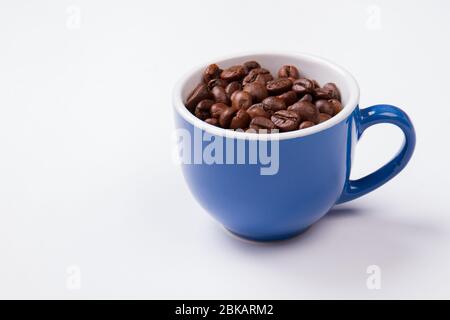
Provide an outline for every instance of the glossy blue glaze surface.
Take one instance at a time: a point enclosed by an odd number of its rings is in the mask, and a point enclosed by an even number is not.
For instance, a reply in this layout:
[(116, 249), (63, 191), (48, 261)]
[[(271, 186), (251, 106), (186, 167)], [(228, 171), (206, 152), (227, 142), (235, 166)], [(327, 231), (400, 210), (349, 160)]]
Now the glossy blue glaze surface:
[[(278, 173), (273, 175), (260, 175), (261, 164), (222, 164), (182, 164), (183, 173), (192, 193), (202, 207), (233, 233), (252, 240), (267, 241), (285, 239), (301, 232), (325, 215), (336, 204), (354, 199), (380, 186), (397, 174), (408, 162), (414, 149), (415, 137), (413, 126), (404, 112), (397, 108), (387, 105), (380, 105), (361, 110), (357, 106), (352, 114), (342, 121), (331, 127), (310, 135), (279, 141), (279, 164)], [(349, 180), (354, 146), (364, 130), (369, 126), (383, 122), (394, 123), (405, 132), (406, 142), (399, 153), (391, 162), (364, 178), (354, 181)], [(176, 113), (177, 127), (189, 131), (194, 146), (194, 126)], [(244, 139), (247, 153), (249, 149), (249, 141)], [(202, 151), (207, 146), (209, 142), (202, 142)], [(227, 151), (224, 143), (223, 150), (225, 155)], [(198, 134), (202, 130), (196, 129)]]
[(355, 199), (379, 187), (394, 177), (404, 168), (411, 158), (414, 151), (416, 140), (415, 131), (411, 121), (406, 113), (394, 106), (388, 105), (378, 105), (362, 109), (358, 117), (358, 140), (366, 128), (381, 123), (390, 123), (399, 127), (404, 132), (405, 141), (401, 149), (393, 159), (376, 171), (358, 180), (348, 180), (342, 195), (338, 202), (341, 203)]

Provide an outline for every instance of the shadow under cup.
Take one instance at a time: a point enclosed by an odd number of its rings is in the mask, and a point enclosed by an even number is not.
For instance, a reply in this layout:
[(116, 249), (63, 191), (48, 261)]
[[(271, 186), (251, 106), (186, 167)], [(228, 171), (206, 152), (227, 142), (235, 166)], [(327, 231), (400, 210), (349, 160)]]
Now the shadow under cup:
[(205, 65), (190, 73), (178, 83), (174, 92), (174, 99), (176, 130), (183, 174), (191, 192), (203, 208), (234, 234), (252, 240), (265, 241), (286, 239), (300, 233), (322, 217), (341, 199), (349, 180), (353, 150), (360, 135), (359, 87), (353, 77), (343, 69), (323, 59), (303, 54), (251, 54), (215, 61), (220, 67), (224, 68), (250, 60), (255, 60), (274, 74), (283, 64), (292, 64), (298, 67), (302, 76), (316, 80), (322, 85), (328, 82), (335, 82), (341, 91), (343, 110), (331, 119), (310, 128), (278, 134), (254, 134), (234, 131), (212, 126), (198, 119), (187, 110), (183, 104), (188, 95), (199, 82)]

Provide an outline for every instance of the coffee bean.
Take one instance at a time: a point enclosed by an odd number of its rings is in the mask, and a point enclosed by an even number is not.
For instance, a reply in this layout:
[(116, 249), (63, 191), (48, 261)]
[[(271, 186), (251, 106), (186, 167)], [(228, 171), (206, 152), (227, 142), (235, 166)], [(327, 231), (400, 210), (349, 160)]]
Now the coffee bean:
[(226, 69), (221, 72), (220, 76), (223, 80), (230, 81), (228, 82), (239, 80), (245, 76), (245, 68), (241, 65), (236, 65), (230, 67)]
[(341, 101), (341, 97), (340, 92), (335, 83), (326, 83), (323, 87), (323, 88), (331, 91), (331, 99), (335, 99), (339, 101)]
[(286, 78), (280, 78), (268, 82), (266, 86), (268, 92), (272, 95), (277, 95), (281, 94), (290, 90), (292, 86), (292, 81)]
[(204, 120), (210, 117), (210, 111), (211, 107), (214, 103), (214, 101), (212, 100), (206, 99), (201, 101), (197, 104), (197, 105), (195, 109), (195, 116), (200, 119)]
[(334, 115), (338, 114), (342, 109), (342, 105), (338, 100), (334, 99), (331, 99), (327, 101), (332, 105), (334, 111), (333, 114)]
[(319, 88), (320, 88), (320, 84), (315, 80), (313, 79), (312, 81), (314, 85), (314, 89)]
[(188, 109), (193, 113), (197, 104), (202, 100), (207, 99), (211, 97), (210, 93), (206, 84), (202, 83), (200, 83), (191, 93), (188, 97), (185, 104)]
[(314, 88), (314, 84), (311, 80), (304, 78), (296, 80), (293, 84), (292, 89), (292, 90), (296, 92), (299, 97), (309, 93), (312, 93)]
[(228, 84), (228, 82), (222, 79), (218, 78), (217, 79), (213, 79), (208, 82), (208, 87), (210, 90), (217, 86), (219, 86), (225, 88)]
[(189, 95), (185, 102), (186, 108), (197, 117), (211, 125), (218, 126), (225, 129), (241, 129), (251, 132), (264, 133), (260, 130), (271, 133), (279, 131), (283, 132), (307, 128), (330, 119), (342, 110), (341, 95), (336, 83), (328, 82), (322, 88), (316, 80), (304, 78), (300, 78), (300, 72), (296, 65), (285, 64), (277, 72), (278, 78), (274, 79), (269, 70), (264, 68), (257, 61), (251, 60), (238, 65), (234, 65), (223, 70), (216, 64), (209, 64), (202, 73), (201, 81)]
[(236, 114), (232, 119), (230, 125), (230, 129), (243, 129), (247, 128), (251, 120), (250, 116), (247, 112), (247, 111), (243, 109), (239, 109)]
[(269, 81), (273, 80), (273, 76), (270, 74), (258, 74), (253, 82), (255, 82), (263, 84), (265, 86)]
[(206, 121), (204, 122), (208, 122), (207, 123), (215, 126), (219, 126), (219, 122), (218, 119), (214, 118), (209, 118), (204, 120)]
[(319, 121), (319, 112), (315, 106), (315, 105), (310, 102), (306, 101), (300, 101), (288, 107), (288, 110), (296, 112), (300, 117), (302, 122), (307, 120), (316, 123), (320, 122)]
[(259, 117), (263, 117), (270, 118), (270, 114), (269, 113), (265, 111), (263, 103), (253, 104), (248, 110), (247, 108), (247, 113), (249, 114), (251, 118)]
[(319, 113), (319, 123), (321, 123), (327, 120), (331, 119), (332, 116), (328, 115), (330, 114), (324, 113)]
[(257, 69), (252, 69), (254, 70), (251, 70), (247, 76), (245, 76), (244, 80), (243, 78), (242, 84), (245, 86), (247, 84), (255, 82), (258, 75), (259, 74), (252, 74), (252, 71)]
[(268, 95), (268, 93), (265, 86), (262, 84), (258, 82), (251, 82), (253, 83), (249, 83), (244, 86), (243, 91), (250, 93), (252, 97), (252, 101), (255, 102), (259, 102), (266, 98)]
[(285, 65), (281, 67), (278, 72), (278, 77), (281, 78), (289, 78), (298, 79), (300, 75), (298, 70), (295, 66), (291, 65)]
[(250, 123), (250, 128), (257, 129), (255, 130), (264, 129), (269, 130), (274, 129), (276, 128), (275, 124), (269, 119), (264, 117), (256, 117), (252, 119)]
[(315, 125), (315, 123), (310, 121), (304, 121), (300, 124), (299, 129), (303, 129), (311, 127)]
[(231, 99), (231, 95), (236, 91), (238, 91), (242, 89), (242, 85), (237, 81), (235, 81), (230, 83), (226, 86), (225, 91), (229, 99), (230, 97)]
[(317, 100), (326, 99), (324, 100), (332, 99), (333, 92), (332, 91), (332, 90), (324, 88), (317, 88), (315, 89), (314, 90), (314, 95)]
[(247, 61), (243, 63), (244, 68), (246, 69), (246, 73), (250, 72), (249, 71), (253, 69), (260, 68), (260, 64), (256, 61), (252, 61), (254, 60), (250, 61)]
[(219, 123), (222, 128), (229, 128), (231, 121), (234, 116), (237, 112), (238, 109), (231, 107), (232, 108), (228, 108), (223, 111), (219, 118)]
[(213, 79), (215, 79), (219, 78), (222, 71), (218, 66), (217, 64), (211, 64), (204, 70), (203, 75), (203, 81), (206, 85), (207, 84)]
[(310, 94), (306, 94), (300, 99), (298, 100), (301, 101), (307, 101), (312, 102), (313, 100), (313, 96)]
[(215, 102), (227, 104), (229, 104), (229, 99), (224, 88), (220, 86), (216, 86), (211, 90), (211, 94), (213, 95)]
[(243, 91), (236, 91), (232, 94), (231, 98), (232, 106), (233, 107), (237, 109), (243, 108), (245, 109), (249, 108), (252, 104), (252, 96), (249, 92)]
[(325, 113), (330, 115), (331, 116), (335, 115), (334, 114), (334, 109), (331, 103), (328, 102), (330, 101), (323, 99), (319, 100), (318, 99), (315, 103), (316, 108), (322, 113)]
[(282, 99), (284, 102), (286, 106), (292, 105), (293, 104), (298, 100), (297, 95), (294, 91), (290, 90), (292, 91), (288, 91), (280, 95), (278, 95), (278, 98)]
[(270, 74), (270, 71), (268, 69), (259, 67), (259, 68), (252, 69), (249, 73), (249, 75), (254, 74)]
[(216, 103), (212, 105), (210, 109), (211, 117), (214, 118), (219, 119), (221, 114), (227, 109), (230, 108), (230, 107), (223, 103)]
[[(266, 75), (269, 77), (271, 77), (269, 70), (268, 70), (264, 68), (257, 68), (250, 70), (250, 71), (245, 78), (244, 78), (242, 83), (244, 86), (249, 83), (255, 82), (259, 74), (260, 75)], [(263, 77), (265, 78), (260, 77), (259, 79), (265, 79), (266, 76)]]
[(283, 132), (295, 130), (298, 128), (299, 124), (299, 117), (296, 112), (286, 110), (282, 110), (274, 113), (271, 118), (271, 121)]
[(272, 97), (268, 97), (262, 101), (263, 107), (266, 112), (270, 115), (278, 111), (286, 109), (286, 106), (284, 102), (281, 98), (274, 96), (270, 96)]

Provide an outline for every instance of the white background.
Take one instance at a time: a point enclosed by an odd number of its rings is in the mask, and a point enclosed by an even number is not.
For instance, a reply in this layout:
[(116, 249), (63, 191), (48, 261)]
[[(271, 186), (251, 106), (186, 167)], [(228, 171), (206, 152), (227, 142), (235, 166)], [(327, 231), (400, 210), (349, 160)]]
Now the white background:
[[(1, 1), (0, 8), (0, 298), (389, 298), (450, 298), (450, 272), (449, 137), (450, 111), (449, 100), (450, 48), (447, 44), (450, 34), (449, 1), (171, 1)], [(389, 103), (402, 107), (414, 121), (418, 136), (416, 152), (408, 167), (391, 182), (367, 196), (337, 208), (301, 236), (286, 242), (262, 245), (241, 241), (229, 235), (199, 207), (190, 194), (179, 169), (171, 160), (173, 120), (171, 105), (171, 91), (176, 80), (191, 67), (220, 56), (242, 51), (275, 50), (308, 52), (328, 58), (347, 68), (360, 82), (362, 107), (378, 103)], [(402, 136), (396, 128), (381, 125), (367, 131), (358, 147), (353, 176), (362, 176), (386, 162), (400, 147)], [(366, 285), (368, 265), (378, 265), (381, 269), (381, 290), (369, 290)]]

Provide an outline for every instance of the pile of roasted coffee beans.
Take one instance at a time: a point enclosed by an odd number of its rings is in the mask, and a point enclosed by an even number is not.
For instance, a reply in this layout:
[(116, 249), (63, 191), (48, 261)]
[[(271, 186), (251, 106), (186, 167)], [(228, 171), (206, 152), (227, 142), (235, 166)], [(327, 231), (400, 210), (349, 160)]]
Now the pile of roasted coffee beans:
[(222, 70), (217, 64), (211, 64), (204, 70), (201, 83), (197, 85), (187, 99), (185, 104), (188, 110), (198, 118), (212, 125), (227, 129), (241, 129), (247, 132), (258, 132), (263, 128), (265, 132), (278, 131), (284, 132), (307, 128), (328, 120), (342, 110), (340, 91), (334, 83), (328, 83), (321, 87), (317, 81), (302, 77), (296, 66), (290, 65), (284, 65), (279, 70), (276, 78), (256, 61), (248, 61), (240, 65), (235, 65)]

